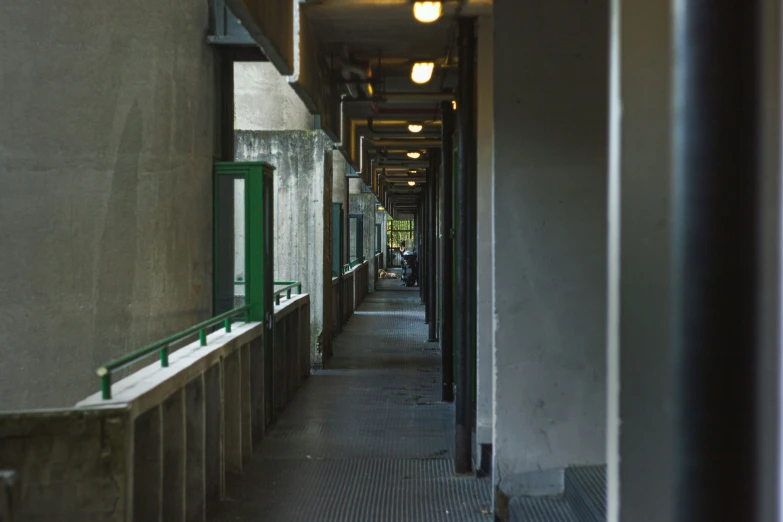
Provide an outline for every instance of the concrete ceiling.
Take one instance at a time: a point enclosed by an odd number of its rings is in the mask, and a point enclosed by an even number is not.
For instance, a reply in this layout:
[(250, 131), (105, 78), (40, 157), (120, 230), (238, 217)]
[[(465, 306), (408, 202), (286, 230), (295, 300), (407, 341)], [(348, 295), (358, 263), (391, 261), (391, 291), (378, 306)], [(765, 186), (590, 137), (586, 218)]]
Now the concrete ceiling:
[[(372, 73), (374, 96), (393, 93), (407, 93), (455, 91), (457, 86), (456, 48), (456, 22), (458, 14), (472, 16), (491, 12), (492, 0), (465, 0), (444, 2), (443, 16), (436, 22), (427, 24), (417, 22), (413, 16), (413, 2), (409, 0), (307, 0), (301, 6), (303, 14), (310, 23), (327, 60), (334, 62), (334, 57), (348, 57), (351, 63)], [(355, 132), (365, 138), (409, 138), (415, 136), (407, 133), (407, 122), (432, 122), (424, 128), (428, 138), (440, 139), (440, 115), (415, 112), (440, 110), (441, 102), (437, 100), (428, 101), (386, 102), (374, 104), (366, 102), (349, 102), (345, 104), (345, 117), (355, 122)], [(375, 166), (403, 168), (396, 172), (389, 170), (386, 177), (380, 177), (378, 186), (383, 185), (387, 194), (391, 195), (391, 207), (397, 201), (399, 207), (410, 208), (420, 196), (424, 170), (413, 176), (418, 181), (414, 188), (399, 178), (409, 176), (405, 169), (427, 167), (426, 154), (416, 165), (404, 163), (407, 159), (404, 147), (381, 148), (366, 139), (365, 143)], [(412, 64), (418, 61), (436, 62), (433, 78), (425, 85), (417, 85), (409, 78)], [(368, 118), (373, 118), (376, 133), (371, 133), (366, 123)], [(394, 124), (386, 125), (383, 120), (395, 120)], [(398, 114), (404, 110), (411, 110), (413, 114)], [(385, 134), (394, 131), (394, 135)]]

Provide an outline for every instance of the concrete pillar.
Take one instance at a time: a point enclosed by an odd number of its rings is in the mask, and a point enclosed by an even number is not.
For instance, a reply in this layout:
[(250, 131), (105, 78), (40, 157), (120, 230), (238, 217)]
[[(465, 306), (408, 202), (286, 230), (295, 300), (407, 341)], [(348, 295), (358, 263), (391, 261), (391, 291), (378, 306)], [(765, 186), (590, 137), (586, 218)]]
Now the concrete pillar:
[(606, 353), (606, 235), (608, 55), (608, 0), (585, 3), (496, 1), (495, 6), (494, 121), (495, 367), (493, 434), (495, 499), (496, 514), (506, 517), (506, 501), (510, 496), (555, 494), (563, 492), (565, 466), (605, 463)]
[(0, 3), (0, 64), (14, 80), (0, 82), (0, 140), (2, 144), (0, 194), (0, 271), (11, 276), (0, 279), (0, 326), (5, 342), (0, 373), (2, 409), (68, 407), (97, 390), (93, 369), (106, 361), (210, 317), (212, 301), (212, 170), (217, 118), (214, 53), (205, 40), (209, 15), (208, 2), (162, 2), (151, 0), (120, 4), (94, 3), (87, 9), (81, 0), (41, 4), (12, 0)]
[(205, 467), (205, 436), (206, 428), (204, 415), (205, 411), (204, 384), (203, 374), (193, 379), (185, 388), (185, 433), (186, 447), (185, 460), (186, 470), (185, 493), (185, 522), (204, 522), (206, 510), (205, 495), (205, 482), (206, 478)]
[(492, 224), (493, 150), (493, 23), (492, 16), (481, 16), (478, 21), (477, 70), (478, 81), (477, 88), (477, 274), (477, 384), (476, 445), (473, 466), (484, 471), (489, 471), (492, 439), (492, 410), (493, 338), (494, 334), (493, 315), (493, 263)]
[[(371, 192), (363, 192), (364, 182), (358, 178), (351, 178), (349, 189), (349, 214), (361, 214), (363, 217), (363, 254), (369, 265), (369, 274), (374, 273), (375, 267), (374, 253), (375, 251), (375, 222), (377, 209), (376, 196)], [(369, 291), (375, 292), (375, 282), (373, 277), (369, 277)], [(358, 281), (355, 281), (355, 285), (358, 285)]]
[(162, 466), (161, 519), (167, 521), (180, 521), (184, 519), (185, 496), (185, 442), (184, 391), (180, 389), (173, 394), (160, 406), (162, 425), (161, 437), (163, 462)]
[(162, 496), (161, 466), (162, 460), (162, 435), (161, 408), (157, 406), (140, 415), (134, 422), (133, 431), (133, 492), (132, 507), (134, 520), (146, 520), (155, 521), (160, 519)]
[[(672, 408), (674, 376), (671, 360), (671, 212), (672, 187), (671, 180), (671, 69), (673, 14), (670, 3), (625, 0), (613, 2), (612, 20), (611, 159), (609, 218), (609, 290), (607, 451), (608, 467), (608, 521), (672, 521), (676, 470), (673, 458), (675, 437)], [(780, 235), (780, 27), (780, 9), (778, 1), (764, 1), (764, 112), (766, 119), (761, 146), (766, 173), (764, 195), (760, 210), (764, 242), (763, 276), (765, 292), (760, 324), (765, 347), (758, 375), (760, 398), (776, 397), (779, 392)], [(762, 399), (760, 411), (763, 427), (758, 450), (762, 458), (759, 520), (777, 520), (780, 417), (777, 401)]]
[(609, 266), (609, 297), (608, 454), (609, 520), (641, 520), (662, 521), (671, 519), (673, 474), (671, 405), (673, 378), (670, 357), (670, 252), (671, 74), (672, 13), (670, 3), (623, 0), (622, 10), (615, 4), (614, 14), (611, 112), (612, 116)]

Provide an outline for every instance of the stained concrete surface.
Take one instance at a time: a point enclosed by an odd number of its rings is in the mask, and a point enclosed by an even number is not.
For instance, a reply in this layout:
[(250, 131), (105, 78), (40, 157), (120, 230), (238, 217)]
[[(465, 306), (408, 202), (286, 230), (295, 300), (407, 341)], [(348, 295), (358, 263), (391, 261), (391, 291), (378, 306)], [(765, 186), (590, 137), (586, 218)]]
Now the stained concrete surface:
[(608, 123), (607, 117), (609, 8), (607, 0), (576, 4), (496, 0), (494, 15), (494, 128), (495, 342), (493, 442), (496, 484), (505, 494), (516, 495), (536, 486), (533, 474), (541, 472), (541, 484), (549, 483), (549, 475), (570, 465), (603, 464), (606, 457), (606, 314)]
[(94, 370), (99, 364), (206, 318), (211, 313), (212, 177), (215, 111), (214, 51), (205, 43), (209, 6), (207, 1), (141, 0), (132, 3), (73, 0), (41, 3), (24, 0), (4, 0), (0, 5), (0, 219), (0, 331), (3, 335), (0, 370), (0, 409), (69, 406), (98, 388)]
[(426, 342), (427, 331), (417, 289), (400, 288), (398, 280), (381, 280), (378, 291), (366, 298), (335, 342), (334, 355), (326, 369), (314, 373), (264, 438), (250, 465), (228, 481), (229, 502), (222, 503), (208, 519), (214, 522), (277, 520), (310, 522), (421, 521), (491, 521), (490, 480), (471, 477), (457, 477), (453, 475), (454, 406), (440, 402), (440, 354), (436, 346)]
[(237, 130), (235, 134), (235, 155), (237, 161), (266, 161), (276, 167), (274, 178), (274, 276), (276, 280), (295, 280), (303, 283), (303, 293), (309, 293), (311, 300), (311, 361), (320, 363), (321, 355), (317, 350), (317, 341), (324, 328), (324, 308), (331, 305), (331, 299), (324, 300), (326, 283), (324, 269), (331, 273), (330, 257), (331, 243), (327, 241), (327, 227), (331, 226), (332, 152), (331, 143), (322, 131), (251, 131)]

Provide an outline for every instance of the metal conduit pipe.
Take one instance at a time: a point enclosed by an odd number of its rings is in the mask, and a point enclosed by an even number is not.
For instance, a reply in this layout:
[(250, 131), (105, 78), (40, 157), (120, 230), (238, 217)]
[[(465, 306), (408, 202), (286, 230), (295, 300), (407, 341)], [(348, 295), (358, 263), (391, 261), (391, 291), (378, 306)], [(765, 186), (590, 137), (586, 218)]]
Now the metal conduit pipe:
[(472, 368), (476, 361), (471, 361), (472, 342), (471, 337), (472, 323), (476, 319), (471, 316), (472, 305), (469, 301), (472, 294), (470, 287), (472, 266), (475, 262), (475, 251), (471, 251), (469, 233), (471, 226), (469, 222), (471, 202), (477, 196), (471, 191), (476, 175), (476, 143), (473, 135), (474, 119), (475, 37), (475, 18), (464, 18), (459, 20), (459, 94), (458, 115), (459, 137), (459, 165), (455, 188), (455, 265), (456, 293), (455, 298), (454, 341), (457, 364), (455, 467), (456, 473), (469, 473), (472, 469), (471, 437), (472, 433)]
[(441, 105), (443, 123), (442, 130), (442, 180), (440, 190), (440, 208), (442, 233), (441, 242), (441, 262), (440, 277), (442, 316), (440, 339), (440, 343), (442, 358), (442, 401), (447, 402), (454, 402), (454, 384), (453, 307), (454, 302), (453, 283), (453, 240), (452, 236), (453, 222), (453, 152), (454, 112), (450, 103), (444, 101)]
[(761, 212), (763, 173), (761, 152), (762, 132), (762, 1), (756, 0), (737, 2), (712, 2), (708, 0), (680, 0), (674, 21), (673, 158), (673, 280), (672, 294), (675, 385), (674, 399), (674, 522), (761, 521), (759, 437), (760, 400), (776, 400), (758, 395), (758, 376), (767, 369), (761, 369), (762, 340), (758, 332), (761, 296)]

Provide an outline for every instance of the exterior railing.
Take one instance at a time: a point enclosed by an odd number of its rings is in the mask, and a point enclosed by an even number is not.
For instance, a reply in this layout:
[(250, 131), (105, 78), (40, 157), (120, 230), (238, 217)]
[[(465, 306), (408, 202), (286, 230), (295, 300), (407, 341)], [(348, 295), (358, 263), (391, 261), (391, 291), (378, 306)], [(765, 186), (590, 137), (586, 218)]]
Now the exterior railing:
[(130, 353), (112, 360), (98, 368), (96, 372), (100, 380), (101, 393), (104, 400), (109, 400), (113, 397), (111, 392), (112, 380), (112, 373), (128, 366), (156, 352), (159, 352), (161, 367), (169, 367), (169, 349), (172, 344), (198, 334), (201, 347), (207, 345), (207, 336), (206, 331), (210, 328), (222, 323), (227, 333), (231, 333), (231, 319), (240, 314), (244, 314), (245, 323), (249, 321), (248, 313), (251, 305), (246, 305), (226, 312), (206, 321), (197, 324), (187, 329), (155, 342)]
[(285, 285), (284, 287), (274, 292), (275, 305), (280, 305), (280, 297), (284, 292), (289, 300), (291, 297), (291, 290), (295, 288), (297, 289), (297, 294), (302, 294), (302, 286), (301, 282), (297, 281), (274, 281), (275, 286), (281, 285)]
[(355, 267), (360, 265), (364, 262), (364, 258), (358, 258), (353, 260), (348, 264), (343, 265), (343, 273), (345, 273), (349, 271)]

